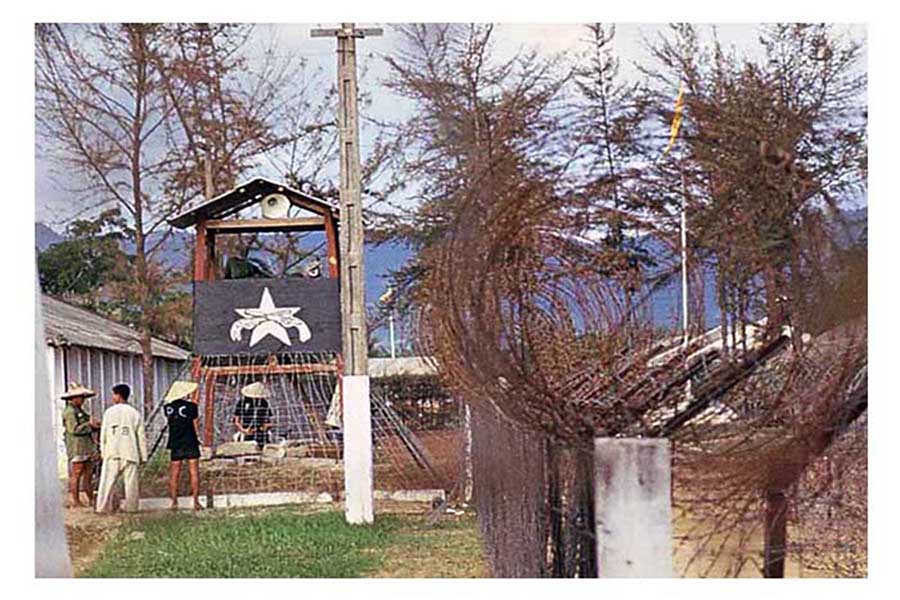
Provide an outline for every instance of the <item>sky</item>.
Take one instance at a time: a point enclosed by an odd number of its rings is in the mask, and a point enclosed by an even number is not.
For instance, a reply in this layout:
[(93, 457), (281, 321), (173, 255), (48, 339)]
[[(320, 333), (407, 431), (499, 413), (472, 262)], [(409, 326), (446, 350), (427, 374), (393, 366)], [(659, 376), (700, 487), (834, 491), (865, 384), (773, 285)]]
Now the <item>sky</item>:
[[(335, 72), (335, 40), (328, 38), (310, 38), (309, 32), (312, 27), (333, 27), (333, 24), (259, 24), (247, 52), (251, 65), (261, 57), (267, 45), (275, 40), (278, 55), (300, 55), (308, 60), (308, 77), (315, 77), (325, 85), (332, 84)], [(496, 27), (495, 46), (498, 58), (508, 57), (520, 49), (534, 49), (545, 55), (578, 52), (584, 48), (585, 28), (578, 24), (501, 24)], [(382, 58), (394, 49), (397, 40), (389, 25), (383, 26), (384, 36), (367, 38), (358, 42), (360, 70), (364, 72), (359, 88), (372, 96), (372, 104), (367, 109), (369, 116), (378, 119), (399, 119), (410, 110), (408, 105), (385, 89), (381, 83), (387, 75), (387, 67)], [(48, 161), (38, 150), (35, 167), (36, 219), (60, 231), (75, 209)], [(621, 62), (621, 76), (629, 80), (637, 77), (635, 62), (647, 63), (650, 59), (643, 40), (654, 38), (666, 29), (666, 24), (636, 23), (616, 23), (615, 48)], [(717, 24), (719, 39), (725, 44), (750, 52), (757, 50), (758, 25), (745, 23)], [(866, 29), (864, 25), (841, 26), (856, 38), (866, 38)], [(364, 126), (361, 135), (361, 146), (364, 155), (373, 133)], [(278, 177), (263, 167), (258, 175)], [(705, 26), (701, 31), (708, 37), (712, 29)]]

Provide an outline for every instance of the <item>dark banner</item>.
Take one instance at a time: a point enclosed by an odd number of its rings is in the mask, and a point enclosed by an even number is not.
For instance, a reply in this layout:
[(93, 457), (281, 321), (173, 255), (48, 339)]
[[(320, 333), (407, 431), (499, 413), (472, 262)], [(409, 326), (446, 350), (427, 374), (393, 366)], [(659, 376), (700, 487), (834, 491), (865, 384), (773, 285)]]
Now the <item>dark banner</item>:
[(261, 354), (296, 352), (341, 352), (341, 317), (338, 279), (321, 278), (315, 279), (294, 278), (290, 279), (241, 279), (194, 283), (194, 352), (203, 355)]

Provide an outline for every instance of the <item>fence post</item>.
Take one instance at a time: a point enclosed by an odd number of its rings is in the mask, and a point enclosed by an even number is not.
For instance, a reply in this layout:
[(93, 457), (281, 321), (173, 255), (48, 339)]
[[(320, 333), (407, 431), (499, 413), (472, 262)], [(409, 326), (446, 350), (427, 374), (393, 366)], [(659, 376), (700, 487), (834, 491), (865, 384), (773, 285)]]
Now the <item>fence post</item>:
[(472, 447), (473, 441), (471, 419), (471, 410), (468, 403), (464, 403), (464, 431), (465, 439), (464, 462), (465, 475), (464, 488), (464, 502), (467, 504), (472, 504), (474, 483), (473, 476)]
[(35, 413), (35, 542), (35, 578), (72, 577), (72, 569), (64, 524), (63, 493), (58, 471), (58, 457), (52, 419), (55, 408), (47, 366), (47, 348), (43, 322), (41, 295), (35, 279), (35, 395), (34, 399)]
[(594, 460), (595, 512), (598, 572), (600, 577), (611, 578), (638, 577), (673, 577), (673, 557), (671, 511), (671, 466), (669, 442), (665, 439), (630, 439), (596, 438), (594, 442)]
[(344, 462), (346, 517), (347, 522), (353, 524), (372, 524), (374, 519), (373, 478), (373, 458), (369, 376), (345, 375), (342, 379), (343, 441), (344, 447), (343, 458)]

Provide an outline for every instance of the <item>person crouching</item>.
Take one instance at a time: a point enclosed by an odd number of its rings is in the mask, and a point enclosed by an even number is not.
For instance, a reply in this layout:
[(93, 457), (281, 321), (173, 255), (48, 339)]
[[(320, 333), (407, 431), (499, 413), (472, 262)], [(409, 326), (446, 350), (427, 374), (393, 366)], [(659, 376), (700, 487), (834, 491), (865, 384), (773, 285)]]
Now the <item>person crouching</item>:
[(273, 413), (267, 400), (270, 394), (267, 387), (261, 382), (254, 382), (243, 387), (241, 391), (243, 399), (238, 402), (233, 413), (233, 423), (237, 431), (235, 441), (255, 441), (261, 449), (269, 440), (269, 432), (272, 422)]
[(172, 384), (164, 400), (165, 404), (164, 410), (168, 426), (168, 438), (167, 447), (170, 451), (169, 490), (172, 511), (178, 509), (178, 487), (183, 463), (187, 460), (194, 511), (203, 509), (199, 501), (199, 469), (200, 447), (198, 431), (199, 410), (196, 403), (187, 399), (198, 387), (198, 383), (177, 381)]

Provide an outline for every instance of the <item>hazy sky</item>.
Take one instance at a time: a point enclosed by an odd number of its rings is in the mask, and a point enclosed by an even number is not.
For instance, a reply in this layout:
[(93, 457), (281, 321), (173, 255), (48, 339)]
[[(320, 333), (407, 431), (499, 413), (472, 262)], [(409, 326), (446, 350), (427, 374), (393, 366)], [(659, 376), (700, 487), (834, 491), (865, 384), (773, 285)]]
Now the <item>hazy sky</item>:
[[(251, 63), (261, 54), (265, 45), (274, 37), (277, 41), (279, 55), (295, 53), (308, 58), (311, 77), (318, 71), (323, 85), (331, 85), (335, 70), (335, 40), (327, 38), (310, 39), (309, 29), (319, 24), (274, 24), (258, 26), (253, 46), (248, 51)], [(509, 56), (519, 48), (534, 48), (547, 55), (563, 52), (577, 52), (584, 49), (585, 28), (577, 24), (502, 24), (497, 26), (495, 37), (495, 47), (499, 57)], [(403, 103), (381, 88), (380, 82), (388, 73), (381, 56), (391, 53), (396, 42), (389, 26), (385, 26), (385, 36), (365, 39), (358, 43), (360, 61), (366, 65), (366, 76), (360, 85), (374, 97), (369, 115), (381, 119), (389, 118), (396, 119), (407, 110)], [(72, 215), (72, 204), (50, 175), (47, 163), (39, 156), (36, 160), (36, 218), (61, 229), (57, 224)], [(616, 49), (621, 62), (621, 76), (629, 78), (637, 75), (632, 65), (636, 62), (646, 62), (650, 59), (642, 40), (654, 38), (667, 28), (665, 24), (616, 24)], [(758, 24), (723, 24), (717, 26), (719, 39), (727, 45), (734, 45), (740, 50), (752, 52), (758, 51), (757, 37)], [(855, 37), (864, 38), (867, 32), (864, 25), (846, 25), (846, 29)], [(263, 169), (258, 175), (278, 176)], [(365, 152), (367, 134), (364, 130), (362, 144)]]

